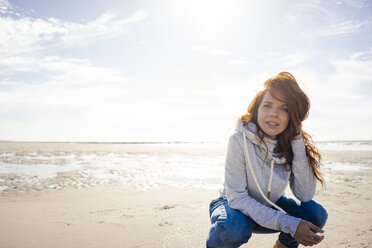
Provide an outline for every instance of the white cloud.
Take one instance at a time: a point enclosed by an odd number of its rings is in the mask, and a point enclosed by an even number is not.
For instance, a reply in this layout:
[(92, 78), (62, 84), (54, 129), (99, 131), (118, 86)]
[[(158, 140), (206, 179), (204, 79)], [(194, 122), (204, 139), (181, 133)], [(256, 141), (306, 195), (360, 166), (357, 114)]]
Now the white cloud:
[(0, 87), (3, 86), (15, 86), (19, 85), (19, 82), (15, 81), (3, 80), (4, 81), (0, 81)]
[(35, 50), (42, 49), (38, 43), (44, 41), (50, 41), (55, 33), (59, 33), (66, 32), (66, 29), (62, 27), (57, 27), (46, 21), (39, 19), (32, 19), (27, 17), (19, 19), (14, 19), (9, 16), (0, 18), (0, 26), (2, 27), (0, 30), (0, 54), (4, 57), (10, 56), (10, 55), (30, 52)]
[(372, 106), (372, 71), (369, 69), (372, 68), (372, 60), (337, 59), (330, 62), (334, 67), (334, 73), (327, 75), (320, 75), (309, 68), (299, 68), (293, 71), (293, 73), (308, 94), (312, 105), (310, 112), (310, 117), (306, 125), (306, 130), (315, 135), (315, 139), (319, 140), (372, 139), (370, 124), (372, 120), (371, 110)]
[[(18, 72), (44, 72), (52, 75), (52, 81), (63, 83), (64, 85), (69, 84), (75, 85), (86, 84), (90, 84), (96, 82), (110, 82), (108, 83), (128, 81), (129, 77), (124, 77), (120, 71), (112, 68), (99, 67), (94, 65), (88, 59), (64, 58), (54, 56), (50, 56), (39, 58), (27, 56), (12, 56), (0, 61), (1, 69), (2, 74), (10, 76)], [(44, 83), (43, 81), (38, 83)]]
[(246, 65), (251, 63), (248, 59), (243, 57), (243, 58), (229, 60), (228, 63), (228, 64), (233, 65)]
[[(68, 29), (67, 33), (60, 38), (65, 43), (71, 45), (82, 43), (84, 44), (92, 38), (97, 38), (99, 37), (104, 38), (113, 37), (129, 31), (127, 27), (130, 24), (134, 24), (146, 18), (147, 14), (143, 11), (136, 11), (130, 16), (124, 19), (118, 19), (117, 15), (112, 12), (108, 12), (104, 14), (96, 20), (85, 24), (80, 24), (70, 23), (67, 25)], [(55, 21), (55, 19), (52, 20)]]
[(283, 57), (282, 61), (281, 63), (283, 68), (291, 68), (300, 65), (305, 62), (310, 58), (310, 55), (306, 54), (302, 52), (297, 52), (295, 53), (289, 54)]
[(200, 51), (204, 51), (208, 49), (206, 46), (195, 46), (191, 48), (193, 49), (191, 50)]
[(307, 30), (309, 33), (320, 36), (326, 36), (324, 37), (331, 36), (335, 36), (348, 35), (361, 32), (365, 30), (364, 29), (365, 23), (353, 20), (348, 20), (341, 22), (332, 24), (327, 26), (314, 28)]
[(99, 67), (94, 65), (88, 60), (76, 59), (62, 59), (58, 57), (46, 57), (42, 59), (40, 65), (41, 69), (46, 69), (49, 71), (61, 72), (58, 76), (54, 76), (54, 80), (58, 82), (62, 82), (75, 85), (84, 84), (92, 84), (94, 81), (100, 84), (107, 83), (118, 83), (123, 82), (128, 80), (129, 78), (123, 76), (120, 71), (112, 68)]
[[(169, 26), (169, 16), (159, 16), (158, 9), (151, 8), (152, 13), (160, 18), (141, 27), (141, 33), (129, 41), (130, 45), (139, 43), (146, 46), (132, 46), (120, 62), (116, 59), (109, 62), (117, 67), (98, 66), (106, 61), (98, 61), (105, 55), (84, 44), (129, 33), (146, 17), (146, 12), (139, 11), (125, 17), (112, 11), (106, 12), (92, 21), (72, 22), (54, 18), (34, 18), (22, 16), (18, 17), (12, 12), (0, 18), (0, 126), (3, 134), (12, 133), (18, 140), (25, 139), (92, 140), (134, 140), (150, 138), (154, 140), (192, 138), (201, 140), (208, 136), (215, 140), (225, 129), (228, 134), (233, 130), (235, 119), (245, 111), (254, 94), (259, 90), (266, 79), (284, 69), (294, 73), (300, 80), (305, 79), (305, 87), (309, 92), (313, 105), (311, 119), (317, 138), (336, 136), (352, 124), (352, 118), (360, 120), (370, 112), (371, 102), (367, 96), (371, 94), (369, 68), (372, 68), (370, 51), (355, 53), (348, 59), (341, 59), (341, 54), (329, 64), (324, 45), (313, 38), (303, 37), (296, 29), (323, 37), (332, 35), (337, 43), (340, 36), (363, 31), (368, 23), (362, 19), (348, 20), (338, 14), (343, 11), (335, 11), (319, 0), (299, 5), (288, 14), (287, 18), (293, 25), (283, 33), (283, 37), (291, 39), (291, 51), (282, 50), (285, 40), (274, 46), (258, 46), (265, 35), (265, 28), (275, 21), (269, 18), (257, 29), (249, 29), (253, 19), (239, 18), (234, 11), (234, 20), (250, 30), (244, 38), (252, 42), (231, 43), (231, 39), (240, 29), (221, 32), (221, 27), (212, 21), (221, 37), (201, 32), (205, 27), (198, 20), (195, 27), (188, 22), (180, 29), (181, 19), (172, 19), (173, 26)], [(79, 45), (83, 48), (81, 52), (74, 49), (66, 49), (64, 54), (88, 54), (97, 61), (77, 58), (63, 58), (59, 50)], [(194, 66), (187, 66), (198, 60), (212, 62), (205, 68), (194, 70)], [(190, 39), (180, 41), (176, 31), (193, 34)], [(177, 41), (170, 49), (163, 50), (163, 40)], [(261, 13), (249, 3), (245, 9), (258, 17)], [(17, 11), (10, 6), (1, 8), (8, 1), (0, 0), (0, 11)], [(186, 57), (174, 51), (191, 46)], [(122, 70), (127, 70), (133, 75), (140, 74), (139, 78), (129, 79)], [(153, 37), (167, 27), (165, 38)], [(159, 57), (149, 53), (154, 50), (159, 51)], [(325, 51), (321, 58), (317, 58), (318, 51)], [(59, 56), (45, 56), (53, 53), (58, 50)], [(226, 18), (216, 15), (218, 19), (225, 22)], [(115, 38), (110, 44), (120, 45)], [(274, 22), (282, 24), (282, 16)], [(192, 47), (193, 43), (205, 45)], [(242, 65), (241, 67), (225, 66), (230, 65)], [(344, 48), (355, 51), (355, 47)], [(358, 107), (357, 102), (365, 105)], [(168, 22), (165, 27), (159, 25)], [(341, 51), (336, 46), (334, 51)], [(218, 72), (218, 77), (211, 76)], [(367, 44), (365, 39), (360, 43)]]
[(332, 62), (336, 69), (335, 74), (329, 76), (330, 86), (334, 86), (337, 92), (342, 92), (342, 96), (347, 99), (351, 96), (353, 100), (353, 94), (357, 94), (364, 95), (365, 98), (370, 98), (372, 91), (372, 70), (371, 72), (372, 64), (372, 60), (363, 61), (349, 60), (337, 60)]
[(342, 15), (343, 11), (349, 12), (354, 9), (358, 9), (362, 6), (368, 7), (364, 3), (351, 0), (349, 1), (311, 1), (294, 3), (291, 7), (286, 16), (287, 21), (292, 25), (296, 25), (297, 28), (301, 29), (300, 35), (304, 37), (313, 39), (315, 36), (324, 37), (335, 37), (356, 34), (365, 31), (371, 23), (370, 16), (358, 16), (358, 19), (353, 19), (346, 15)]
[(351, 55), (350, 60), (354, 61), (355, 60), (372, 60), (372, 47), (370, 47), (368, 51), (362, 52), (355, 52), (355, 53)]
[(112, 68), (99, 67), (94, 65), (89, 60), (69, 59), (65, 59), (58, 57), (44, 57), (40, 59), (25, 57), (12, 57), (5, 61), (2, 61), (2, 68), (11, 67), (7, 70), (10, 76), (18, 71), (42, 73), (49, 75), (49, 78), (45, 81), (39, 81), (34, 83), (19, 81), (14, 81), (4, 80), (0, 85), (10, 87), (0, 92), (0, 112), (4, 112), (9, 111), (13, 108), (26, 110), (30, 107), (35, 106), (45, 109), (54, 106), (83, 108), (89, 106), (97, 106), (106, 102), (115, 101), (121, 98), (130, 96), (130, 93), (124, 90), (129, 79), (123, 75), (120, 71)]
[(10, 5), (9, 1), (5, 0), (0, 0), (0, 13), (3, 14), (11, 14), (13, 13), (11, 3)]
[(232, 52), (224, 49), (213, 49), (215, 50), (210, 50), (209, 53), (215, 55), (229, 56), (232, 55)]
[(352, 7), (362, 8), (369, 7), (371, 4), (372, 3), (368, 0), (344, 0), (339, 2), (341, 3), (339, 4), (344, 4), (348, 5)]
[[(164, 82), (153, 84), (146, 84), (145, 88), (138, 82), (127, 81), (125, 76), (118, 70), (96, 66), (89, 61), (76, 59), (66, 59), (58, 57), (44, 57), (40, 59), (25, 57), (14, 57), (2, 62), (1, 68), (17, 65), (25, 72), (44, 72), (51, 76), (43, 82), (32, 83), (28, 82), (5, 80), (0, 85), (9, 88), (0, 92), (0, 128), (5, 131), (0, 139), (27, 140), (98, 140), (103, 141), (156, 140), (226, 140), (226, 136), (233, 130), (236, 118), (244, 112), (248, 104), (247, 95), (254, 93), (251, 86), (255, 80), (251, 78), (243, 80), (223, 78), (212, 78), (207, 82), (191, 84), (186, 90), (173, 83), (179, 80), (173, 77)], [(45, 132), (39, 127), (45, 125)], [(187, 79), (179, 78), (186, 83)], [(227, 133), (221, 133), (222, 129)]]
[(191, 48), (193, 49), (192, 50), (201, 52), (214, 55), (223, 56), (229, 56), (233, 54), (232, 52), (226, 49), (212, 49), (208, 47), (204, 46), (195, 46)]
[[(45, 19), (26, 17), (13, 12), (13, 8), (7, 0), (0, 0), (0, 12), (9, 15), (0, 16), (0, 72), (2, 76), (0, 84), (1, 89), (0, 94), (0, 113), (18, 113), (20, 118), (28, 112), (31, 117), (33, 112), (37, 119), (42, 112), (51, 112), (53, 108), (63, 112), (65, 108), (87, 109), (93, 106), (97, 107), (115, 101), (119, 102), (123, 99), (131, 99), (135, 96), (127, 83), (129, 79), (119, 69), (96, 66), (90, 60), (73, 58), (64, 58), (56, 56), (49, 56), (39, 57), (37, 51), (51, 49), (58, 49), (79, 44), (83, 44), (99, 38), (104, 38), (116, 36), (128, 31), (128, 27), (146, 18), (146, 11), (137, 11), (128, 17), (124, 18), (112, 12), (107, 12), (91, 22), (81, 23), (70, 22), (54, 18)], [(22, 74), (27, 75), (27, 78), (17, 76)]]
[(276, 53), (270, 53), (260, 56), (257, 57), (257, 60), (262, 64), (264, 64), (273, 68), (276, 70), (280, 69), (285, 70), (292, 70), (297, 67), (302, 65), (304, 63), (310, 59), (313, 56), (307, 53), (301, 52), (286, 53), (278, 52)]
[[(372, 93), (372, 71), (369, 69), (372, 68), (372, 60), (337, 59), (329, 61), (334, 68), (334, 73), (323, 76), (319, 76), (314, 72), (308, 69), (300, 68), (294, 71), (296, 74), (301, 75), (301, 81), (305, 82), (312, 96), (316, 98), (328, 99), (331, 103), (336, 105), (335, 107), (337, 110), (338, 106), (344, 108), (343, 104), (347, 103), (348, 101), (362, 98), (366, 101), (372, 101), (370, 97)], [(355, 104), (355, 102), (351, 101), (350, 106)]]
[(292, 4), (286, 16), (286, 19), (291, 23), (297, 23), (304, 21), (324, 20), (326, 21), (334, 18), (334, 14), (328, 9), (325, 7), (323, 2), (321, 1), (307, 1), (303, 2), (296, 2)]
[(142, 11), (136, 11), (127, 18), (123, 18), (111, 12), (105, 13), (97, 19), (93, 21), (81, 24), (79, 23), (69, 22), (54, 18), (45, 19), (26, 17), (15, 18), (11, 16), (0, 17), (0, 54), (4, 57), (6, 57), (18, 54), (23, 54), (35, 51), (47, 49), (58, 49), (69, 46), (85, 44), (99, 38), (104, 38), (116, 36), (129, 31), (128, 25), (134, 24), (146, 18), (146, 12)]

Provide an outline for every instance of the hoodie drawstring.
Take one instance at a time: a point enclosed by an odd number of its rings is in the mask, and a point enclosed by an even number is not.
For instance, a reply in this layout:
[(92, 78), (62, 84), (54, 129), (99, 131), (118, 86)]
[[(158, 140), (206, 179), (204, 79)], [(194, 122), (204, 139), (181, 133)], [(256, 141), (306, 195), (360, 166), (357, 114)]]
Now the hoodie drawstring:
[[(246, 131), (242, 129), (243, 133), (244, 145), (244, 149), (247, 160), (252, 176), (259, 191), (261, 195), (270, 205), (274, 207), (278, 210), (285, 214), (287, 214), (284, 210), (271, 201), (263, 192), (259, 184), (253, 169), (250, 159), (246, 142)], [(271, 189), (271, 185), (273, 170), (274, 166), (274, 162), (272, 159), (271, 166), (270, 178), (268, 187), (268, 195)]]
[(274, 167), (274, 160), (271, 160), (270, 176), (269, 179), (268, 187), (267, 198), (270, 199), (271, 186), (272, 182), (273, 173)]

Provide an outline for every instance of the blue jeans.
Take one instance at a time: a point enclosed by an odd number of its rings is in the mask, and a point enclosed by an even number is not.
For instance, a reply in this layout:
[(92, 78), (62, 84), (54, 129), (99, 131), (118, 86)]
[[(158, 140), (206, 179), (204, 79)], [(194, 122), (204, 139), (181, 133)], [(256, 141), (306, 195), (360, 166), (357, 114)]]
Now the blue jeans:
[[(208, 248), (232, 248), (238, 247), (247, 242), (253, 233), (274, 233), (279, 231), (266, 228), (259, 225), (250, 218), (238, 210), (230, 208), (226, 199), (221, 197), (214, 200), (210, 203), (210, 217), (212, 225), (208, 235), (206, 244)], [(308, 202), (301, 202), (301, 204), (297, 204), (294, 200), (283, 196), (275, 203), (292, 216), (294, 216), (308, 221), (321, 228), (325, 225), (328, 215), (325, 209), (319, 204), (312, 200)], [(291, 248), (298, 247), (299, 243), (288, 233), (280, 232), (279, 237), (280, 242), (286, 246)]]

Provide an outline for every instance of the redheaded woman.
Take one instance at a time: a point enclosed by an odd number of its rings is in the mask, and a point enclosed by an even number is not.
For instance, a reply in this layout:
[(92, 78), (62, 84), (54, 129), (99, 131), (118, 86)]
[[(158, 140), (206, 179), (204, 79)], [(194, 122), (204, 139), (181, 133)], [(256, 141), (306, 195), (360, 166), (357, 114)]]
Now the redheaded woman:
[[(225, 168), (225, 180), (224, 187), (219, 198), (212, 201), (210, 205), (210, 216), (212, 225), (207, 238), (207, 247), (238, 247), (247, 242), (253, 233), (267, 233), (280, 232), (279, 237), (274, 247), (296, 247), (300, 244), (310, 246), (320, 243), (325, 237), (316, 233), (323, 233), (322, 229), (328, 217), (326, 210), (318, 203), (313, 200), (318, 180), (323, 186), (324, 180), (319, 170), (321, 156), (312, 141), (309, 134), (302, 130), (302, 122), (307, 118), (310, 106), (309, 99), (296, 82), (294, 76), (287, 72), (282, 72), (264, 82), (264, 89), (255, 96), (248, 108), (247, 113), (242, 116), (238, 122), (235, 133), (229, 139)], [(285, 197), (285, 190), (288, 184), (297, 200)]]

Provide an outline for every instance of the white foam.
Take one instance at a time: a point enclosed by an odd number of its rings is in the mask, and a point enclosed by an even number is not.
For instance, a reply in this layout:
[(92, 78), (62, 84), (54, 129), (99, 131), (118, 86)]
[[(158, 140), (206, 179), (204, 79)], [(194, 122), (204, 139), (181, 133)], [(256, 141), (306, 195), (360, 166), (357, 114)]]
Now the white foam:
[[(211, 148), (210, 153), (205, 150), (199, 153), (199, 148), (195, 148), (194, 152), (183, 153), (171, 152), (167, 153), (145, 152), (129, 153), (97, 152), (83, 153), (78, 151), (69, 153), (59, 152), (40, 153), (35, 152), (19, 155), (8, 153), (0, 154), (0, 191), (7, 190), (26, 184), (30, 185), (36, 189), (49, 188), (58, 189), (66, 187), (86, 187), (99, 184), (121, 183), (126, 187), (136, 189), (146, 189), (163, 185), (175, 187), (186, 187), (216, 189), (221, 187), (224, 179), (225, 152), (219, 148), (220, 154)], [(332, 161), (325, 161), (323, 168), (331, 170), (364, 170), (369, 169), (359, 164), (336, 163)]]
[(40, 164), (36, 165), (34, 164), (11, 164), (0, 162), (0, 173), (8, 174), (27, 175), (31, 177), (36, 176), (40, 179), (51, 178), (55, 177), (59, 172), (63, 172), (76, 170), (81, 169), (81, 166), (76, 164), (61, 165), (49, 164)]
[(0, 191), (2, 191), (8, 188), (8, 186), (0, 186)]
[(16, 155), (13, 153), (0, 153), (0, 157), (8, 157)]
[(322, 141), (320, 142), (316, 142), (317, 147), (321, 150), (355, 150), (368, 151), (372, 151), (372, 141), (327, 141)]
[(368, 170), (372, 168), (367, 167), (357, 164), (341, 163), (328, 161), (324, 163), (323, 164), (322, 168), (327, 169), (329, 169), (337, 171), (357, 171)]
[[(14, 174), (19, 176), (15, 181), (36, 185), (41, 179), (47, 188), (58, 189), (70, 185), (79, 186), (85, 186), (95, 184), (110, 183), (114, 181), (125, 184), (132, 188), (141, 189), (163, 185), (182, 187), (215, 188), (217, 184), (221, 185), (223, 181), (223, 169), (224, 155), (216, 156), (211, 156), (207, 154), (197, 155), (178, 153), (158, 154), (142, 153), (132, 154), (122, 153), (118, 154), (110, 153), (70, 154), (62, 157), (60, 152), (53, 156), (53, 154), (43, 155), (37, 155), (37, 153), (28, 153), (30, 154), (13, 157), (12, 160), (5, 158), (0, 164), (0, 173), (5, 174)], [(56, 178), (58, 174), (75, 170), (75, 173), (66, 175), (58, 179), (67, 181), (57, 184), (53, 180), (49, 185), (46, 180)], [(11, 185), (15, 183), (14, 179), (3, 177), (4, 180), (12, 180)]]

